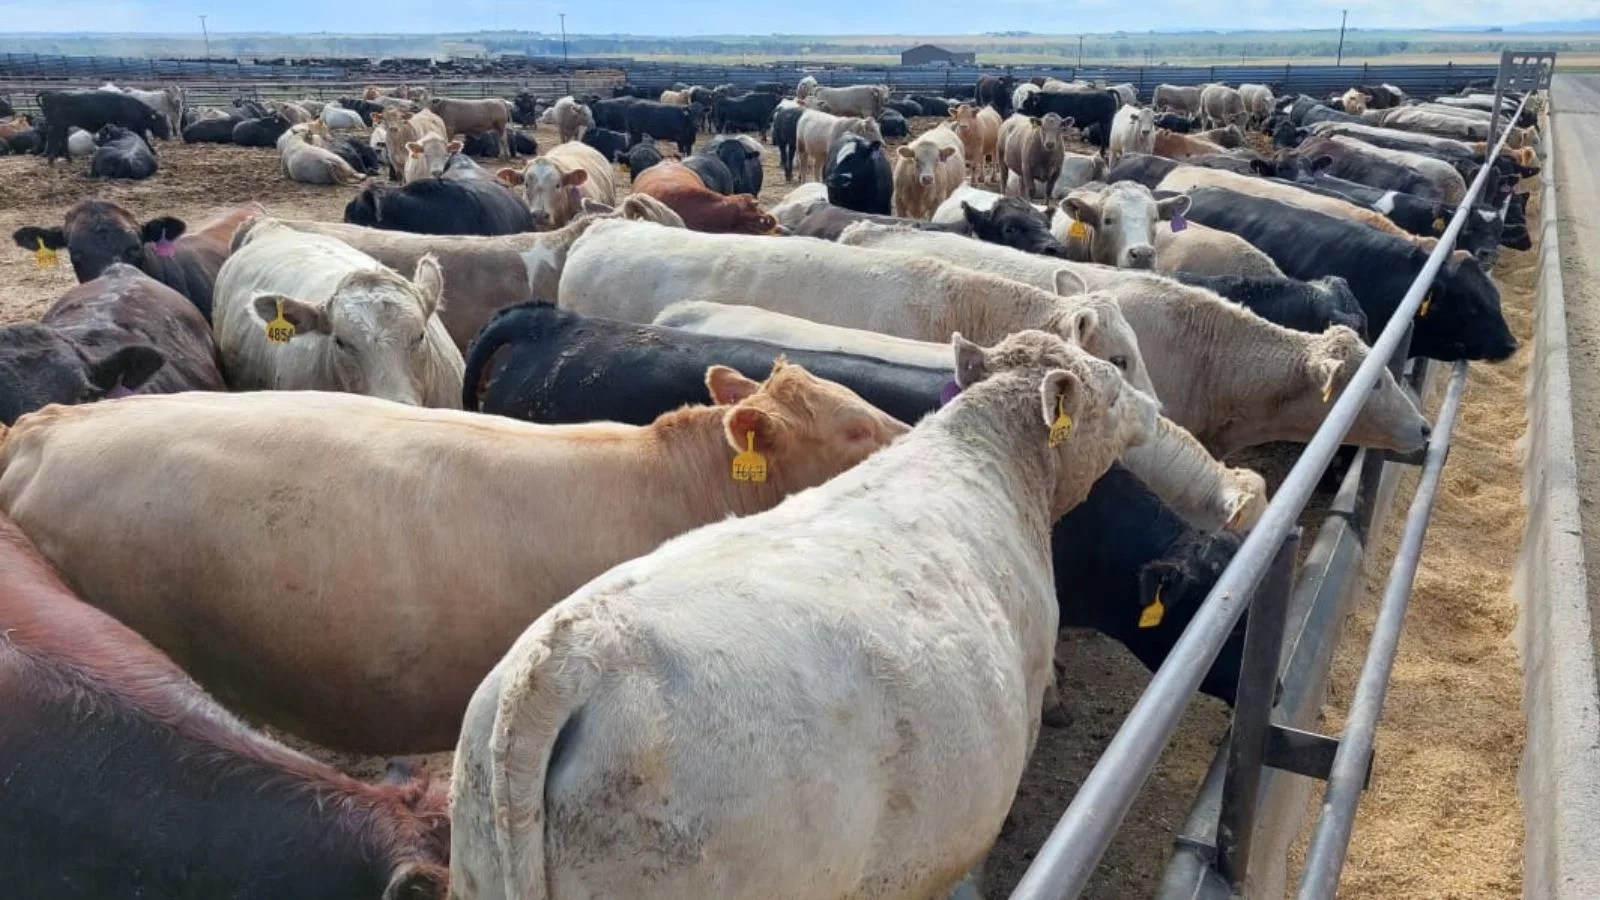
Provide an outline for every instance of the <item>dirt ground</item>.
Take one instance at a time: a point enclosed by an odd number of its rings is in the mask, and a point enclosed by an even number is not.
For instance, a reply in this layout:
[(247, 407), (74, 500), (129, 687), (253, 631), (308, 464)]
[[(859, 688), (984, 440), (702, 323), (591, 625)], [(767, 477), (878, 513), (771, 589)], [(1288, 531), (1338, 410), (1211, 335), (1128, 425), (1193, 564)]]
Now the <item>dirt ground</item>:
[[(0, 234), (8, 235), (23, 224), (58, 224), (70, 204), (91, 196), (123, 202), (141, 219), (170, 214), (196, 223), (222, 208), (259, 200), (272, 214), (337, 221), (355, 188), (298, 186), (281, 178), (275, 150), (170, 144), (160, 146), (162, 171), (146, 183), (89, 181), (83, 160), (46, 169), (36, 158), (0, 157)], [(1017, 797), (1011, 819), (989, 862), (985, 888), (991, 898), (1007, 895), (1148, 681), (1146, 669), (1119, 645), (1090, 631), (1066, 634), (1059, 652), (1066, 665), (1066, 699), (1075, 723), (1066, 729), (1045, 729)], [(1183, 725), (1123, 826), (1083, 897), (1104, 900), (1149, 896), (1159, 882), (1176, 828), (1185, 818), (1193, 793), (1227, 727), (1228, 709), (1218, 701), (1199, 696), (1192, 701)], [(37, 269), (30, 255), (7, 240), (0, 247), (0, 323), (35, 318), (75, 282), (65, 258), (57, 269)], [(1442, 745), (1436, 735), (1416, 736), (1407, 727), (1389, 727), (1380, 746), (1380, 763), (1407, 748), (1419, 753)], [(1294, 459), (1292, 447), (1261, 448), (1233, 462), (1258, 467), (1275, 486)], [(364, 778), (381, 777), (384, 759), (344, 757), (279, 734), (290, 743)], [(774, 150), (767, 148), (763, 202), (777, 203), (793, 186), (784, 183)], [(1424, 694), (1434, 717), (1452, 720), (1455, 695)], [(1476, 493), (1504, 483), (1515, 509), (1515, 475), (1471, 482)], [(1462, 560), (1483, 560), (1496, 578), (1509, 578), (1509, 561), (1496, 569), (1495, 556), (1460, 552)], [(421, 760), (423, 770), (448, 778), (448, 753)], [(1503, 773), (1508, 784), (1515, 771), (1516, 749), (1510, 740), (1499, 755), (1509, 759)], [(1473, 423), (1489, 391), (1477, 389), (1464, 427)], [(1302, 519), (1311, 530), (1321, 520), (1324, 503), (1318, 500)], [(554, 146), (557, 136), (549, 129), (537, 130), (540, 147)], [(1365, 823), (1358, 836), (1384, 833), (1384, 822)], [(1430, 541), (1430, 559), (1440, 552), (1438, 527)], [(916, 134), (937, 123), (932, 119), (913, 122)], [(1467, 490), (1460, 468), (1451, 492)], [(1376, 889), (1364, 896), (1401, 896), (1393, 890)], [(1440, 584), (1438, 604), (1451, 592)], [(1410, 786), (1396, 798), (1410, 797)], [(1507, 709), (1516, 709), (1514, 693)]]

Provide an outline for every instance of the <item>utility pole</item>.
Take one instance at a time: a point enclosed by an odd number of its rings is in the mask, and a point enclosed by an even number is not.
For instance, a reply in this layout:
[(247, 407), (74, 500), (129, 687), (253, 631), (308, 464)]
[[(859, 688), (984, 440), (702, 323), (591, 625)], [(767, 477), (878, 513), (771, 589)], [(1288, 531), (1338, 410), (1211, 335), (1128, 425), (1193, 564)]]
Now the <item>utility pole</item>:
[(1345, 35), (1348, 10), (1342, 10), (1341, 26), (1336, 61), (1336, 66), (1342, 65), (1342, 51)]
[(207, 26), (207, 15), (201, 14), (198, 17), (202, 26), (203, 35), (205, 46), (205, 56), (208, 61), (211, 56), (209, 45), (209, 38)]
[(561, 29), (563, 49), (563, 59), (565, 64), (569, 62), (567, 40), (565, 28), (565, 13), (560, 13), (559, 16), (561, 24)]
[(1083, 64), (1083, 49), (1084, 35), (1080, 34), (1078, 41), (1078, 55), (1077, 64), (1080, 69)]

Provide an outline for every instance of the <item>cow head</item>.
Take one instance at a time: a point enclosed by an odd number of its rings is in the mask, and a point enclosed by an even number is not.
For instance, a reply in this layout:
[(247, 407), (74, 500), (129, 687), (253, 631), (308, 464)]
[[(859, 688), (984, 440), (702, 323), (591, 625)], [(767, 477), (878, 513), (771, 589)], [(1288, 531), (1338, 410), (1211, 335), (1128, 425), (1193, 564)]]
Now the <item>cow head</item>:
[(1063, 131), (1071, 127), (1074, 121), (1071, 117), (1064, 119), (1056, 113), (1050, 112), (1041, 117), (1030, 117), (1029, 123), (1034, 133), (1041, 142), (1044, 149), (1048, 154), (1060, 151), (1063, 146), (1062, 141)]
[(1342, 325), (1351, 329), (1364, 339), (1367, 335), (1368, 321), (1365, 312), (1349, 285), (1347, 280), (1339, 276), (1324, 276), (1307, 282), (1308, 286), (1318, 295), (1322, 302), (1322, 307), (1327, 317), (1327, 325)]
[(453, 155), (461, 151), (463, 144), (459, 141), (447, 142), (436, 135), (431, 134), (406, 144), (407, 155), (404, 170), (404, 181), (408, 183), (427, 178), (439, 178), (443, 176)]
[(1067, 258), (1067, 249), (1049, 230), (1049, 220), (1055, 209), (1048, 214), (1041, 213), (1028, 202), (1015, 197), (1005, 197), (998, 200), (987, 210), (976, 209), (964, 201), (961, 205), (962, 213), (972, 236), (980, 240), (1013, 248), (1027, 252), (1062, 258)]
[(859, 197), (873, 193), (880, 187), (876, 182), (881, 175), (880, 166), (884, 162), (882, 141), (865, 139), (847, 132), (834, 142), (824, 173), (824, 182), (829, 192), (830, 201), (838, 205), (853, 208), (860, 203)]
[(949, 111), (950, 125), (951, 129), (959, 135), (965, 136), (968, 132), (976, 128), (977, 109), (969, 104), (964, 103)]
[(753, 449), (767, 457), (770, 478), (788, 492), (814, 486), (851, 467), (909, 430), (908, 426), (878, 410), (845, 387), (813, 376), (802, 367), (786, 363), (780, 356), (765, 383), (755, 381), (726, 366), (711, 366), (705, 379), (714, 405), (727, 408), (722, 420), (731, 455)]
[(931, 141), (919, 140), (897, 148), (897, 154), (900, 160), (914, 167), (914, 175), (916, 182), (925, 187), (934, 185), (937, 167), (955, 155), (957, 148), (949, 146), (941, 146)]
[(1090, 254), (1092, 261), (1123, 268), (1152, 269), (1156, 266), (1154, 242), (1157, 224), (1183, 214), (1190, 206), (1190, 198), (1183, 195), (1156, 200), (1149, 188), (1136, 182), (1124, 181), (1096, 190), (1073, 191), (1061, 204), (1061, 210), (1090, 228)]
[(558, 228), (568, 223), (581, 209), (582, 187), (588, 180), (589, 172), (580, 168), (570, 169), (548, 158), (538, 158), (529, 163), (521, 172), (506, 167), (496, 173), (498, 179), (512, 188), (521, 187), (536, 230)]
[(82, 201), (69, 209), (62, 228), (23, 227), (14, 232), (13, 238), (17, 245), (31, 252), (43, 247), (50, 250), (68, 250), (75, 275), (81, 283), (98, 277), (113, 263), (122, 262), (144, 270), (150, 263), (146, 245), (175, 240), (185, 232), (187, 226), (181, 219), (163, 216), (140, 224), (127, 209), (113, 202), (90, 200)]
[(53, 328), (35, 322), (0, 327), (0, 425), (12, 426), (20, 416), (52, 404), (81, 404), (130, 393), (143, 385), (165, 364), (161, 352), (146, 345), (121, 346), (105, 356), (92, 360)]
[(1070, 299), (1060, 303), (1048, 322), (1048, 330), (1079, 346), (1097, 358), (1105, 360), (1119, 370), (1128, 383), (1154, 397), (1155, 390), (1133, 329), (1126, 319), (1119, 304), (1111, 295), (1100, 292), (1086, 292), (1083, 280), (1069, 270), (1063, 268), (1055, 273), (1055, 294)]
[(289, 341), (322, 339), (339, 391), (368, 395), (411, 405), (421, 405), (431, 371), (430, 358), (439, 352), (429, 335), (431, 320), (442, 307), (443, 275), (433, 254), (425, 254), (418, 263), (411, 281), (386, 268), (356, 271), (342, 278), (325, 305), (310, 304), (283, 294), (256, 293), (251, 307), (263, 326), (281, 314), (295, 329)]
[[(1321, 424), (1333, 401), (1349, 382), (1371, 350), (1351, 328), (1334, 325), (1308, 343), (1301, 381), (1295, 385), (1284, 385), (1288, 393), (1276, 408), (1280, 422), (1292, 422), (1306, 435), (1312, 434)], [(1411, 396), (1388, 371), (1384, 369), (1346, 439), (1353, 445), (1407, 452), (1424, 447), (1431, 428)]]
[(1471, 359), (1497, 361), (1505, 359), (1517, 350), (1518, 342), (1510, 332), (1502, 312), (1498, 290), (1476, 258), (1464, 251), (1453, 252), (1440, 271), (1432, 290), (1431, 299), (1415, 319), (1414, 346), (1431, 357), (1443, 360)]
[[(1121, 642), (1152, 671), (1159, 668), (1237, 552), (1243, 537), (1231, 531), (1209, 532), (1184, 528), (1180, 537), (1159, 556), (1144, 564), (1138, 572), (1135, 604), (1100, 605), (1094, 609), (1092, 625)], [(1201, 684), (1201, 691), (1232, 705), (1236, 698), (1248, 617), (1244, 615), (1234, 627)], [(1164, 611), (1160, 621), (1154, 627), (1139, 627), (1146, 610), (1159, 600)]]

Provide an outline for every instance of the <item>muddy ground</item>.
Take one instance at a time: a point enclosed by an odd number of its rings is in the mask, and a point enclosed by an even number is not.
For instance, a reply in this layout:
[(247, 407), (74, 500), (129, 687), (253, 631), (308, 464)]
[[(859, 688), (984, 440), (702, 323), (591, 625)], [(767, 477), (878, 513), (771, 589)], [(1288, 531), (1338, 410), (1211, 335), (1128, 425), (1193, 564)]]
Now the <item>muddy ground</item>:
[[(88, 180), (84, 160), (47, 168), (36, 158), (0, 157), (0, 233), (7, 236), (19, 226), (58, 224), (69, 205), (86, 198), (114, 199), (126, 205), (141, 219), (170, 214), (195, 223), (228, 206), (257, 200), (278, 216), (338, 221), (357, 188), (299, 186), (282, 179), (275, 150), (168, 143), (160, 146), (161, 172), (146, 182), (109, 182)], [(1147, 671), (1121, 646), (1092, 632), (1066, 633), (1059, 651), (1068, 675), (1063, 693), (1075, 723), (1066, 729), (1044, 731), (1015, 803), (1012, 815), (987, 867), (986, 892), (990, 897), (1006, 897), (1149, 680)], [(1105, 900), (1150, 896), (1159, 882), (1175, 831), (1187, 814), (1189, 801), (1227, 727), (1227, 707), (1209, 697), (1192, 700), (1182, 727), (1124, 823), (1084, 897)], [(70, 267), (38, 269), (30, 255), (7, 241), (0, 250), (0, 323), (35, 318), (75, 282)], [(1292, 446), (1261, 448), (1232, 461), (1261, 469), (1275, 486), (1295, 458)], [(383, 760), (344, 757), (284, 736), (292, 743), (362, 777), (376, 778), (382, 775)], [(769, 205), (784, 198), (793, 186), (784, 182), (774, 149), (764, 156), (765, 185), (760, 198)], [(1309, 548), (1326, 503), (1319, 499), (1302, 518), (1309, 531), (1303, 545)], [(424, 769), (448, 778), (448, 754), (427, 758)], [(554, 130), (541, 128), (536, 133), (541, 148), (556, 145)], [(1403, 895), (1380, 889), (1350, 896), (1390, 897)], [(938, 123), (929, 118), (912, 123), (915, 134)], [(1504, 474), (1508, 486), (1520, 483), (1515, 471)], [(1387, 739), (1404, 744), (1412, 739), (1403, 732)], [(1370, 831), (1383, 829), (1380, 822), (1363, 825)], [(1436, 698), (1448, 711), (1449, 698)]]

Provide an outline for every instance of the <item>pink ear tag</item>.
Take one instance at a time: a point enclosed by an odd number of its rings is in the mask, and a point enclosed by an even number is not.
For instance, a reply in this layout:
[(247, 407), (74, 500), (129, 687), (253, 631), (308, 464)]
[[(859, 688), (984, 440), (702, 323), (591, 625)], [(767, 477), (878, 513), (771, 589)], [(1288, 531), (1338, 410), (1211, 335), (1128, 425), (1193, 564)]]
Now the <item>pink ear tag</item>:
[(172, 257), (175, 251), (175, 244), (164, 235), (155, 243), (154, 248), (156, 255), (163, 258), (168, 258)]
[(956, 381), (952, 379), (945, 384), (941, 389), (939, 397), (939, 406), (942, 407), (950, 403), (961, 391), (961, 387)]
[(1186, 229), (1187, 224), (1181, 213), (1173, 216), (1170, 221), (1171, 231), (1175, 233), (1180, 232)]

